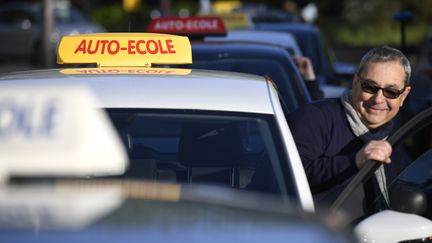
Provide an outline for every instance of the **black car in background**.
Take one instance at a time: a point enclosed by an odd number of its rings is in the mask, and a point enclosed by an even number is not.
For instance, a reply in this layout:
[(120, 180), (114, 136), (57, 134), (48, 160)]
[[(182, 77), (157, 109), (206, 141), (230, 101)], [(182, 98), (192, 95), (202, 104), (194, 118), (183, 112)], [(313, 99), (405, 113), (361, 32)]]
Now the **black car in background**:
[(303, 80), (288, 51), (282, 48), (264, 44), (257, 44), (237, 42), (196, 42), (192, 44), (193, 63), (192, 68), (230, 71), (247, 73), (270, 77), (275, 83), (278, 89), (282, 101), (289, 112), (293, 111), (301, 105), (311, 101), (310, 95)]

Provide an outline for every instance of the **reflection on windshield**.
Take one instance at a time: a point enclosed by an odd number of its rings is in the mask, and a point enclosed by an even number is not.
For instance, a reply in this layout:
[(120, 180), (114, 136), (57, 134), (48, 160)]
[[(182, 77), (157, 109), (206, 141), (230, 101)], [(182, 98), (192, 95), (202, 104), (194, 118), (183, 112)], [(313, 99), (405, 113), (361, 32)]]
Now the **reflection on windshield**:
[(73, 8), (56, 8), (55, 11), (55, 18), (57, 22), (64, 23), (72, 23), (87, 22), (88, 20), (82, 13), (77, 10)]

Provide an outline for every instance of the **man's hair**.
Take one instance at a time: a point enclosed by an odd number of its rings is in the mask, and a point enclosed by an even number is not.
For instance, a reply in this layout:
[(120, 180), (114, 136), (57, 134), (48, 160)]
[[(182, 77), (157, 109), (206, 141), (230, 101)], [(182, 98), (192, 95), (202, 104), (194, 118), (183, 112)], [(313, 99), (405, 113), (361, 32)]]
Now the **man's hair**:
[(381, 47), (377, 47), (370, 50), (364, 55), (362, 59), (357, 70), (356, 74), (361, 76), (367, 67), (368, 63), (372, 62), (376, 63), (381, 62), (388, 62), (397, 61), (403, 66), (405, 73), (405, 77), (404, 81), (405, 85), (409, 85), (411, 73), (411, 68), (410, 63), (406, 56), (400, 51), (394, 48), (387, 46), (383, 46)]

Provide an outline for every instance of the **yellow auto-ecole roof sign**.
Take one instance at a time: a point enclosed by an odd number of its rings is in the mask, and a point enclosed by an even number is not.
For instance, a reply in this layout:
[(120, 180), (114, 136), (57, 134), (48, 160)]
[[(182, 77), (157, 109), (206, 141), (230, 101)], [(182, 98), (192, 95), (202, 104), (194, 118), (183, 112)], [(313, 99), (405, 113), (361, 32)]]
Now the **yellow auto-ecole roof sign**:
[(191, 47), (188, 37), (173, 35), (150, 33), (103, 33), (99, 34), (89, 34), (74, 36), (64, 36), (59, 44), (57, 60), (58, 64), (95, 64), (101, 67), (148, 67), (154, 64), (188, 64), (192, 63), (192, 56)]

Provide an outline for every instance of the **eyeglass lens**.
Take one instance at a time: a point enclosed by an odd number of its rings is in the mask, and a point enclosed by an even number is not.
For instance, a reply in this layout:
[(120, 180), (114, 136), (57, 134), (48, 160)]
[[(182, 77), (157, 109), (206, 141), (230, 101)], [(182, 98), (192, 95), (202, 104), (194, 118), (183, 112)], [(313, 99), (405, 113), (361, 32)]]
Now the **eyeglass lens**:
[(399, 90), (392, 88), (382, 88), (366, 80), (362, 80), (361, 85), (363, 91), (368, 93), (373, 94), (377, 93), (380, 90), (382, 90), (385, 97), (390, 99), (394, 99), (398, 97), (402, 94), (403, 90)]

